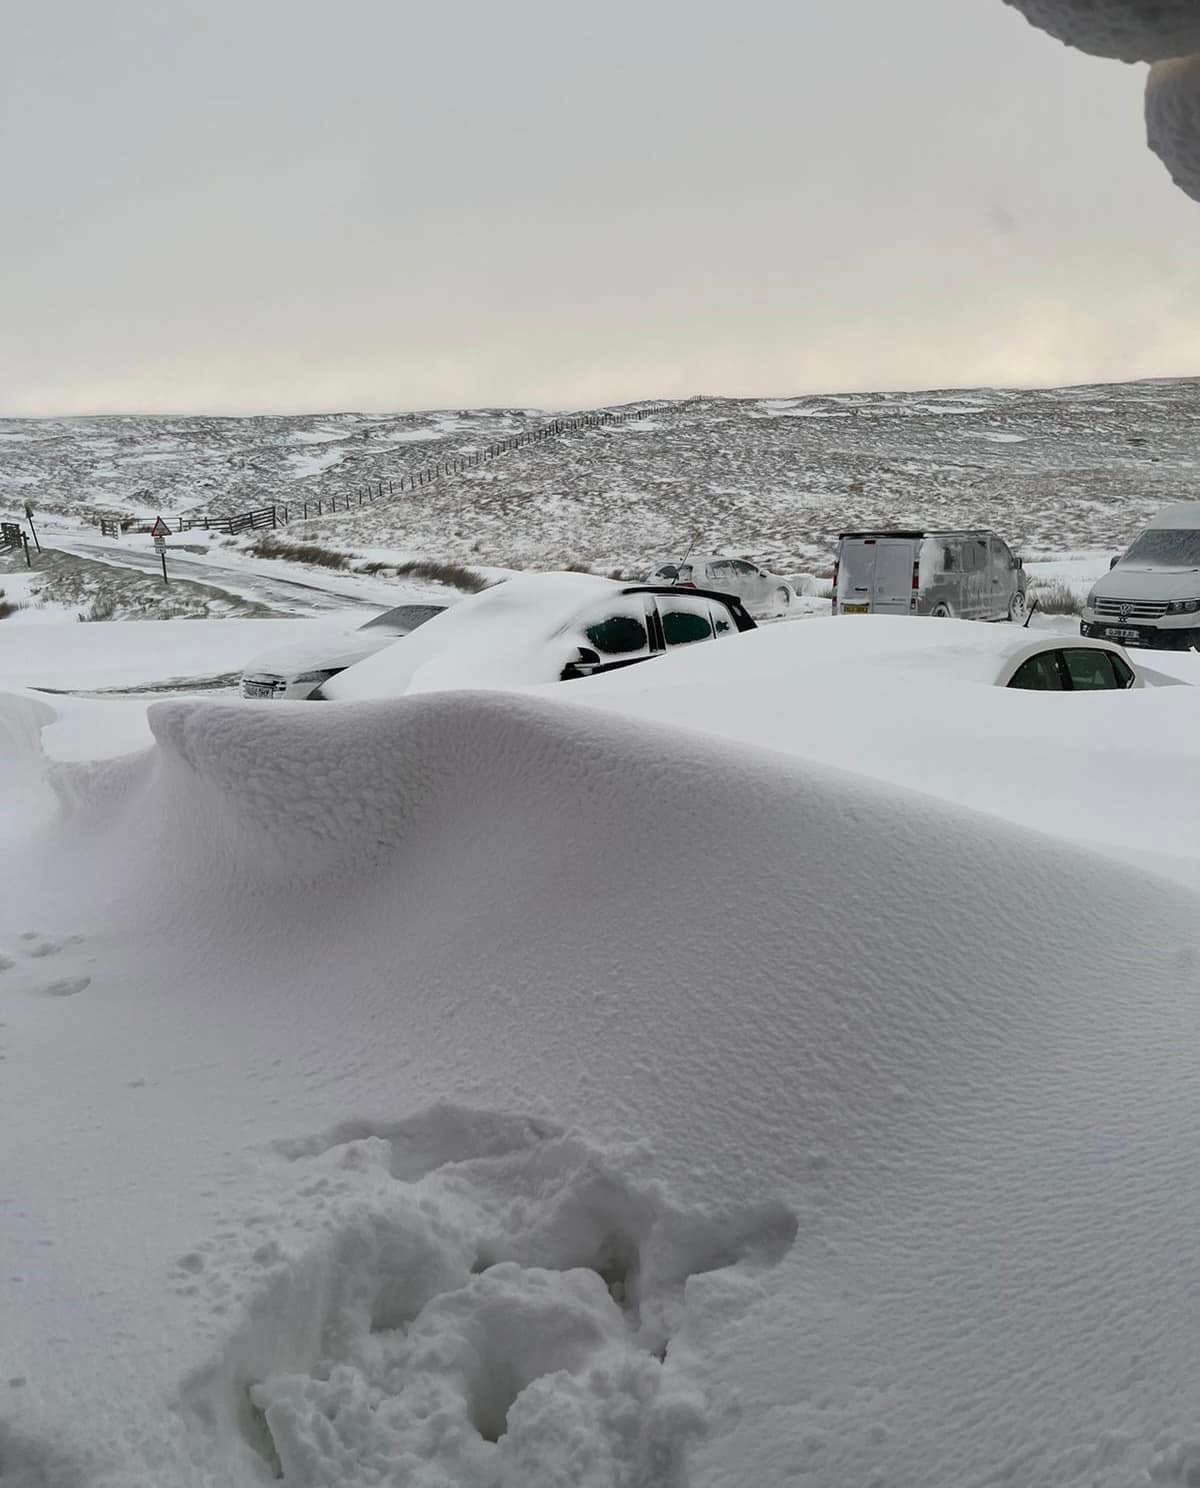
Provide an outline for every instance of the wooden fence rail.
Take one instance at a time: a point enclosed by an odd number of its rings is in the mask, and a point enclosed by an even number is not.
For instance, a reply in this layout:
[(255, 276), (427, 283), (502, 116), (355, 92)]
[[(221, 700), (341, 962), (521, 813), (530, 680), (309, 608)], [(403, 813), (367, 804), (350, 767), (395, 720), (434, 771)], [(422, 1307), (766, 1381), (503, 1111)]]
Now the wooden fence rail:
[[(305, 520), (350, 511), (422, 489), (447, 476), (482, 467), (501, 456), (583, 430), (624, 425), (629, 422), (677, 410), (700, 401), (697, 396), (678, 402), (661, 401), (615, 412), (605, 410), (556, 419), (533, 430), (494, 441), (482, 449), (444, 459), (398, 478), (377, 478), (347, 493), (284, 505), (278, 504), (232, 515), (184, 515), (163, 519), (179, 533), (199, 528), (232, 535), (248, 530), (273, 529), (292, 520)], [(122, 532), (149, 533), (153, 523), (126, 524), (118, 518), (101, 518), (101, 532), (115, 537)]]

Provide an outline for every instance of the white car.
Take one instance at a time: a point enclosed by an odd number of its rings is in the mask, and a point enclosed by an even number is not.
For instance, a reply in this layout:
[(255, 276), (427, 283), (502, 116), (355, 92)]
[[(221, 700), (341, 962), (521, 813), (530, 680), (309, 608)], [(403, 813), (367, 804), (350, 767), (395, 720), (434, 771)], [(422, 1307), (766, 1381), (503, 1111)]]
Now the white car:
[(1082, 614), (1081, 630), (1083, 635), (1119, 641), (1126, 645), (1159, 649), (1200, 650), (1200, 502), (1176, 504), (1161, 511), (1123, 554), (1114, 558), (1109, 572), (1092, 587)]
[(736, 596), (751, 613), (763, 615), (783, 614), (789, 610), (795, 596), (792, 587), (786, 579), (758, 567), (747, 559), (716, 556), (691, 556), (679, 563), (667, 562), (659, 565), (646, 579), (649, 583), (707, 590)]
[(321, 640), (295, 643), (262, 653), (246, 664), (241, 675), (241, 693), (246, 698), (280, 700), (311, 699), (323, 684), (346, 668), (360, 662), (403, 637), (443, 612), (447, 606), (429, 601), (401, 605), (386, 611), (351, 632), (325, 634)]

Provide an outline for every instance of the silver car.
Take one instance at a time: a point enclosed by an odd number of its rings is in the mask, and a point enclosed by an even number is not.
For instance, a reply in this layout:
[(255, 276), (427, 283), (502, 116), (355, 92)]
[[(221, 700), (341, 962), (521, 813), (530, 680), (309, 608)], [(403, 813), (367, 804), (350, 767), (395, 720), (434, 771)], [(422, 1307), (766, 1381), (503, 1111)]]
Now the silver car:
[(917, 615), (975, 620), (1023, 622), (1026, 616), (1026, 577), (1021, 560), (998, 535), (986, 529), (931, 531), (884, 530), (841, 533), (833, 581), (833, 614), (878, 614)]
[(691, 556), (679, 563), (663, 563), (648, 576), (647, 582), (654, 584), (670, 584), (678, 587), (707, 589), (739, 598), (747, 609), (760, 615), (786, 613), (794, 598), (794, 592), (786, 579), (762, 569), (747, 559), (716, 556)]
[(444, 611), (448, 606), (437, 602), (405, 603), (376, 616), (350, 633), (334, 632), (320, 626), (317, 638), (275, 648), (252, 659), (243, 670), (240, 686), (242, 696), (255, 699), (284, 700), (308, 699), (318, 696), (321, 685), (343, 670), (387, 647)]

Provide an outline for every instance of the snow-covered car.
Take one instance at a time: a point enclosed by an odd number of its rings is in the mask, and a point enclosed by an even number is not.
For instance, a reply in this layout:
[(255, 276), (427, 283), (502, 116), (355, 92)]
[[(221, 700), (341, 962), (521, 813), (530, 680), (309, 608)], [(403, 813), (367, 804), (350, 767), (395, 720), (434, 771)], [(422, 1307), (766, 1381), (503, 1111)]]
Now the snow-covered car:
[(592, 575), (551, 573), (522, 575), (462, 601), (420, 629), (334, 677), (321, 687), (321, 696), (333, 699), (391, 698), (405, 693), (458, 688), (502, 688), (581, 678), (629, 667), (686, 647), (756, 629), (754, 620), (736, 597), (695, 589), (685, 591), (668, 585), (628, 584)]
[(765, 570), (744, 558), (690, 555), (683, 562), (663, 562), (649, 574), (647, 581), (651, 584), (703, 589), (736, 596), (751, 613), (767, 615), (786, 613), (795, 596), (788, 580)]
[(255, 657), (243, 669), (240, 687), (242, 696), (255, 699), (294, 700), (311, 698), (323, 684), (336, 674), (374, 654), (441, 614), (448, 606), (434, 602), (405, 603), (386, 611), (350, 632), (325, 633), (320, 640), (298, 642), (272, 649)]
[(1093, 586), (1082, 614), (1081, 633), (1086, 636), (1105, 638), (1133, 646), (1165, 649), (1200, 650), (1200, 502), (1175, 504), (1161, 511), (1123, 554), (1114, 559), (1110, 571)]
[[(769, 694), (781, 688), (804, 687), (824, 673), (856, 692), (871, 691), (874, 679), (968, 683), (1020, 690), (1075, 692), (1186, 685), (1178, 678), (1135, 665), (1118, 644), (1064, 633), (923, 617), (870, 616), (852, 627), (835, 618), (819, 618), (797, 626), (765, 627), (716, 652), (673, 657), (654, 678), (655, 687), (694, 686), (700, 688), (736, 676), (760, 678), (760, 684)], [(638, 685), (638, 677), (627, 684), (614, 677), (611, 686)]]
[(841, 533), (834, 570), (832, 611), (834, 615), (892, 614), (993, 621), (1023, 621), (1026, 614), (1026, 577), (1021, 559), (993, 532), (987, 529), (933, 530), (879, 529)]

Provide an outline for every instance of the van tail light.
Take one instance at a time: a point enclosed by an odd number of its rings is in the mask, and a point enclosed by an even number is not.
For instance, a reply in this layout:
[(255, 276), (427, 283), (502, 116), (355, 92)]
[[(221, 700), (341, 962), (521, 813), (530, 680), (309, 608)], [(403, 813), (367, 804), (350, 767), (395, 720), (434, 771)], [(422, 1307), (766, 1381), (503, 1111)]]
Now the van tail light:
[(691, 581), (683, 581), (674, 586), (680, 588), (693, 590), (697, 587), (695, 583)]
[(840, 563), (839, 559), (835, 561), (832, 578), (832, 614), (836, 615), (838, 612), (838, 582)]
[(915, 612), (918, 604), (919, 590), (919, 559), (913, 565), (912, 587), (910, 609)]

